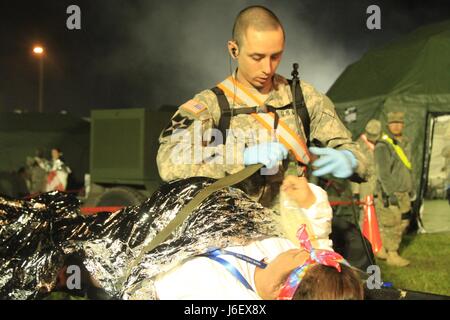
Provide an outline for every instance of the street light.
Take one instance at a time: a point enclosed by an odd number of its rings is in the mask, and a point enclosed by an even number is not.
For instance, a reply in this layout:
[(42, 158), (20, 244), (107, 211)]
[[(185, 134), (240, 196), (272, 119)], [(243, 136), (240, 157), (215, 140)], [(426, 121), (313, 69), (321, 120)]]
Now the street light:
[(41, 54), (45, 51), (44, 50), (42, 47), (38, 46), (37, 46), (33, 48), (33, 52), (37, 54)]
[(33, 48), (33, 52), (39, 59), (39, 77), (38, 106), (38, 110), (41, 114), (43, 111), (43, 88), (44, 68), (44, 62), (43, 64), (44, 56), (44, 48), (40, 46), (36, 46)]

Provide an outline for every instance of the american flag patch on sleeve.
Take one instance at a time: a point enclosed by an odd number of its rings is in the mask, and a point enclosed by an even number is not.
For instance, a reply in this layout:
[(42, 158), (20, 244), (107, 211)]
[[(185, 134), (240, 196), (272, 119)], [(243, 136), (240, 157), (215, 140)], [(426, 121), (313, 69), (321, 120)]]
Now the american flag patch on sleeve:
[(181, 108), (196, 115), (197, 115), (203, 111), (206, 110), (206, 106), (205, 106), (197, 101), (191, 99), (179, 107)]

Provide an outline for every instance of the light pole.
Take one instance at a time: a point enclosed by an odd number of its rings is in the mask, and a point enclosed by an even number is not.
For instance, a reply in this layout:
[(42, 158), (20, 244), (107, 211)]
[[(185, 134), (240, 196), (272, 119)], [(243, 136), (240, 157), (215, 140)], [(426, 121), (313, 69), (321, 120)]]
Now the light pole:
[(38, 56), (39, 60), (39, 78), (38, 99), (38, 110), (41, 114), (43, 111), (43, 90), (44, 70), (44, 62), (43, 64), (44, 56), (44, 48), (40, 46), (35, 46), (33, 49), (34, 54)]

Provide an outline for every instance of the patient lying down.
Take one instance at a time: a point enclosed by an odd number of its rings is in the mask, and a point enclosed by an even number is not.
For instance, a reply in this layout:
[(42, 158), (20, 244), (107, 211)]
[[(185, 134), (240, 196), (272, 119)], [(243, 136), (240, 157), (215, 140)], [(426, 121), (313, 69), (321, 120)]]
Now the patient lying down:
[[(331, 211), (326, 194), (320, 187), (307, 183), (307, 179), (289, 176), (284, 179), (281, 191), (285, 202), (290, 200), (290, 214), (295, 206), (299, 217), (295, 222), (304, 222), (297, 226), (296, 243), (284, 237), (272, 237), (256, 241), (244, 246), (229, 247), (214, 251), (204, 256), (193, 257), (168, 272), (159, 275), (154, 283), (159, 299), (307, 299), (363, 299), (363, 289), (357, 274), (352, 270), (341, 256), (330, 249), (331, 241), (327, 239), (331, 228)], [(287, 215), (285, 206), (281, 211)], [(315, 249), (311, 243), (316, 242)]]
[[(198, 177), (174, 181), (161, 186), (151, 197), (139, 206), (125, 208), (113, 214), (100, 214), (86, 217), (80, 215), (77, 203), (66, 194), (48, 193), (29, 201), (0, 199), (0, 244), (4, 244), (0, 253), (0, 299), (38, 299), (42, 294), (65, 289), (69, 275), (63, 267), (76, 264), (83, 270), (82, 287), (90, 289), (93, 285), (106, 294), (105, 298), (128, 299), (357, 299), (363, 298), (362, 286), (356, 274), (337, 253), (332, 252), (330, 238), (332, 212), (325, 191), (302, 178), (287, 176), (281, 188), (280, 216), (263, 207), (237, 188), (228, 187), (215, 192), (197, 206), (183, 223), (169, 238), (147, 253), (142, 248), (173, 220), (183, 206), (201, 190), (213, 183), (213, 179)], [(142, 252), (142, 260), (135, 259)]]

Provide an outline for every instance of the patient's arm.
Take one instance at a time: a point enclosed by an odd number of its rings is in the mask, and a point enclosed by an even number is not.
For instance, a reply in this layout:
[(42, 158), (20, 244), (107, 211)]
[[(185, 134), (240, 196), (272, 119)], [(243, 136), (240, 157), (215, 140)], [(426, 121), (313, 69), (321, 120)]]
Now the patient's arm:
[(316, 202), (316, 198), (313, 192), (309, 186), (306, 178), (289, 175), (284, 179), (281, 187), (281, 191), (285, 193), (290, 199), (294, 200), (297, 205), (301, 208), (305, 208), (306, 209), (312, 206)]
[(321, 188), (307, 182), (306, 178), (302, 178), (293, 176), (287, 176), (283, 182), (281, 189), (280, 202), (280, 221), (282, 230), (285, 236), (295, 244), (297, 244), (296, 232), (301, 224), (306, 224), (308, 232), (310, 236), (313, 247), (323, 249), (331, 250), (332, 241), (328, 239), (331, 232), (332, 209), (329, 204), (326, 192)]

